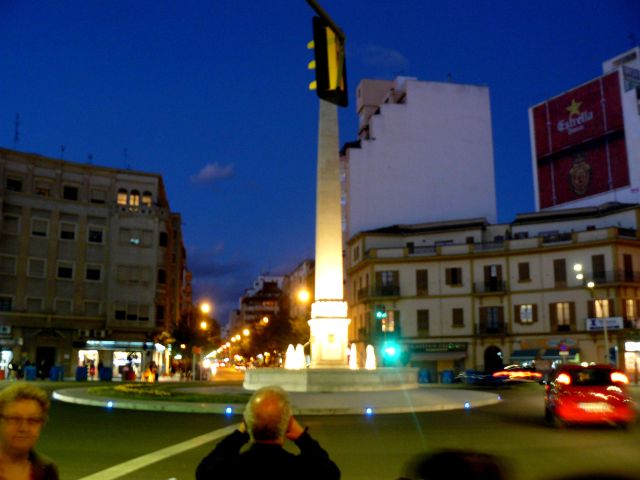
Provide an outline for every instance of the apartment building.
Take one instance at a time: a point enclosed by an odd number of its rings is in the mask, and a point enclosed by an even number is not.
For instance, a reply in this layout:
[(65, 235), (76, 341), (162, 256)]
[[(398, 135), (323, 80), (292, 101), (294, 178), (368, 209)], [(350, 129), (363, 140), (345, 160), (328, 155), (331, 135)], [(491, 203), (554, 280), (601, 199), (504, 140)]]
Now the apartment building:
[[(443, 370), (497, 369), (501, 364), (535, 362), (542, 368), (550, 368), (555, 361), (604, 361), (608, 343), (610, 359), (636, 378), (640, 367), (640, 327), (638, 311), (640, 299), (640, 205), (610, 203), (601, 206), (522, 214), (509, 224), (491, 224), (483, 218), (393, 226), (360, 232), (349, 240), (347, 250), (347, 297), (350, 308), (350, 337), (362, 348), (369, 343), (375, 344), (382, 358), (381, 344), (390, 338), (400, 344), (404, 363), (430, 370), (433, 378)], [(577, 278), (576, 264), (582, 265), (583, 278)], [(588, 281), (596, 282), (593, 288), (586, 287)], [(607, 340), (603, 337), (606, 322)]]
[(21, 363), (26, 361), (39, 366), (61, 366), (66, 375), (73, 375), (77, 366), (91, 364), (112, 367), (113, 375), (119, 375), (125, 365), (137, 371), (155, 355), (154, 339), (170, 329), (171, 322), (179, 322), (184, 307), (186, 256), (182, 236), (180, 214), (171, 212), (161, 175), (86, 165), (0, 148), (0, 345), (2, 349), (2, 369), (6, 369), (8, 362)]
[[(444, 221), (454, 218), (485, 217), (491, 222), (496, 222), (496, 203), (492, 130), (489, 90), (486, 86), (423, 81), (408, 77), (398, 77), (392, 81), (365, 79), (357, 86), (356, 97), (359, 128), (357, 141), (346, 143), (341, 152), (341, 165), (343, 192), (344, 239), (348, 239), (360, 232), (398, 223), (407, 224)], [(456, 195), (451, 195), (451, 184), (456, 184)]]

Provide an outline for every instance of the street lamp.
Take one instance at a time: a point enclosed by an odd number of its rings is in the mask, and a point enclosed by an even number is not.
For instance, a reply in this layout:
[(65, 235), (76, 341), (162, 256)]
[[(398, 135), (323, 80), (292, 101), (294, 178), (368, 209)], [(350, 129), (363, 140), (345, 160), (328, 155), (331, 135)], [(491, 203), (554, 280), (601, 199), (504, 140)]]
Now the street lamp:
[[(610, 365), (609, 350), (608, 325), (608, 318), (603, 317), (601, 318), (603, 329), (604, 342), (605, 352), (604, 356), (605, 358), (605, 364)], [(586, 287), (594, 304), (594, 312), (597, 317), (597, 310), (598, 300), (595, 296), (595, 282), (591, 280), (586, 283)], [(576, 273), (576, 279), (583, 281), (584, 277), (582, 271), (583, 269), (582, 264), (578, 263), (574, 264), (573, 268)]]
[(243, 329), (242, 333), (245, 337), (250, 335), (250, 330), (246, 328), (244, 329)]

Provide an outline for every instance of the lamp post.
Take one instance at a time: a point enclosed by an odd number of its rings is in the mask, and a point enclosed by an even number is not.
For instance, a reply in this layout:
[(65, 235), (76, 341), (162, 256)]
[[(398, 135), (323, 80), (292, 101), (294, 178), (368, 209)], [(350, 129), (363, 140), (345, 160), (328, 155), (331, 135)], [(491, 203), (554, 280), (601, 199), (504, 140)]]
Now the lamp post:
[[(609, 349), (608, 326), (608, 317), (602, 317), (601, 320), (603, 328), (604, 344), (605, 352), (604, 356), (605, 364), (609, 365), (610, 363)], [(595, 296), (595, 282), (591, 280), (585, 283), (586, 287), (594, 304), (594, 312), (597, 316), (597, 304), (598, 300)], [(573, 268), (576, 273), (576, 279), (584, 282), (584, 275), (582, 272), (583, 268), (581, 263), (576, 263)]]

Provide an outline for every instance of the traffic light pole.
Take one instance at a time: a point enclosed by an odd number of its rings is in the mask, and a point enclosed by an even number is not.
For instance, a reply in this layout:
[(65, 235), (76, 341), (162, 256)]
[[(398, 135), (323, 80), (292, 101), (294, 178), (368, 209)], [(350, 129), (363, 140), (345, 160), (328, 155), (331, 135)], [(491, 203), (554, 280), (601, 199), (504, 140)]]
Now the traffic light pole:
[(334, 31), (339, 37), (344, 42), (345, 36), (343, 32), (335, 23), (322, 7), (318, 3), (316, 0), (307, 0), (307, 2), (314, 10)]

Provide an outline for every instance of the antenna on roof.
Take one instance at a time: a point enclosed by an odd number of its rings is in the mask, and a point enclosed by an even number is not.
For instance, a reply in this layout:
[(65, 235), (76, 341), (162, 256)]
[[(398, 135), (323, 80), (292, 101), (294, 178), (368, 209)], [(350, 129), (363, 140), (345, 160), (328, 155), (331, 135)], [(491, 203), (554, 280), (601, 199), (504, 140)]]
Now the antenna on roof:
[(61, 159), (64, 159), (65, 147), (65, 146), (63, 143), (60, 147), (61, 157)]
[(125, 167), (127, 170), (131, 170), (131, 168), (130, 164), (128, 160), (128, 149), (125, 147), (123, 150), (123, 157), (125, 165)]
[(14, 146), (14, 150), (16, 149), (18, 141), (19, 141), (19, 128), (20, 122), (19, 113), (16, 113), (15, 121), (14, 126), (14, 140), (13, 138)]

